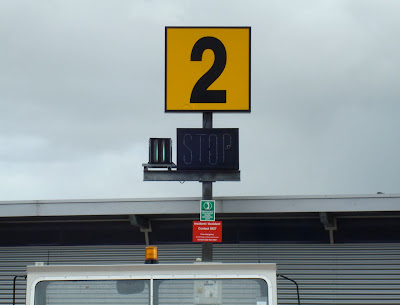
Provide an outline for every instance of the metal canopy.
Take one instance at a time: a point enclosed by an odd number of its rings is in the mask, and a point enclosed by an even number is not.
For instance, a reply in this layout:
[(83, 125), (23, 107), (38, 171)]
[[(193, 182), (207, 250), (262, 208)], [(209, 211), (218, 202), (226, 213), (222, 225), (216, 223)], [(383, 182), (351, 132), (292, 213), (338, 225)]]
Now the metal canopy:
[[(199, 198), (163, 198), (141, 199), (115, 199), (93, 200), (50, 200), (28, 201), (0, 201), (0, 217), (21, 217), (44, 216), (79, 216), (102, 215), (163, 215), (180, 216), (199, 213)], [(260, 197), (216, 197), (216, 213), (240, 216), (244, 214), (284, 213), (355, 212), (383, 212), (400, 211), (400, 195), (392, 195), (380, 194), (378, 195), (356, 195), (334, 196), (282, 196)]]

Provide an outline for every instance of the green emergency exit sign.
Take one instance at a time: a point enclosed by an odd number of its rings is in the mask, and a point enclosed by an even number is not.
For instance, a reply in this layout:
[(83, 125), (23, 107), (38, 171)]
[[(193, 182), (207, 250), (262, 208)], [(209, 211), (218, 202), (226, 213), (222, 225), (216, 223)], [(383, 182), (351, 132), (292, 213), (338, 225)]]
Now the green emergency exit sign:
[(200, 221), (215, 221), (215, 200), (201, 200), (200, 203)]

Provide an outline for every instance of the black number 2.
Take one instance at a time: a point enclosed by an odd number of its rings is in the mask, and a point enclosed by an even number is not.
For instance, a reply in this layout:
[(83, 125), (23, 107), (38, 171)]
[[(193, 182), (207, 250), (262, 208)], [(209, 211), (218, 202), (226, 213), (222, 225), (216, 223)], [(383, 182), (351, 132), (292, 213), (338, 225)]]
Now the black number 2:
[(190, 103), (226, 103), (226, 90), (207, 90), (212, 83), (219, 77), (225, 68), (226, 64), (227, 56), (225, 47), (221, 41), (214, 37), (203, 37), (196, 42), (192, 50), (191, 57), (191, 61), (201, 61), (204, 50), (210, 49), (214, 52), (215, 58), (214, 62), (211, 68), (198, 80), (193, 89), (191, 95)]

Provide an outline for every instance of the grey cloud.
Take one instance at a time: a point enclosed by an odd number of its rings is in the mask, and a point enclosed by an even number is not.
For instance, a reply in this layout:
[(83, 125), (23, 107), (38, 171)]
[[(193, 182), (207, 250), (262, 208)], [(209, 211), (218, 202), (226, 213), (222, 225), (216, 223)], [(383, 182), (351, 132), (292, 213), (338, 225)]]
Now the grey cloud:
[(35, 199), (66, 198), (199, 196), (201, 192), (199, 183), (146, 183), (142, 181), (142, 163), (147, 161), (147, 140), (151, 137), (171, 137), (175, 141), (176, 127), (201, 127), (201, 114), (164, 114), (164, 26), (200, 25), (209, 26), (252, 25), (252, 114), (214, 114), (214, 127), (240, 127), (240, 164), (243, 180), (239, 183), (215, 183), (215, 195), (257, 195), (398, 192), (399, 153), (398, 132), (400, 125), (398, 119), (400, 90), (398, 84), (400, 65), (398, 32), (400, 3), (396, 1), (253, 1), (249, 2), (237, 1), (96, 1), (0, 1), (0, 8), (0, 171), (0, 199)]

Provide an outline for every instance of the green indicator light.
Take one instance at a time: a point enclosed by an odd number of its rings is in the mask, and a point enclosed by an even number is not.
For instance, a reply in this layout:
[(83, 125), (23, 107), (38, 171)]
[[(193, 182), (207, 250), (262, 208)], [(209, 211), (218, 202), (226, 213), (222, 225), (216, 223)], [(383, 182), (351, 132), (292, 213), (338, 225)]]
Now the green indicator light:
[(162, 162), (165, 162), (165, 152), (166, 154), (165, 147), (165, 140), (163, 140), (162, 143), (162, 151), (163, 153)]
[(155, 162), (158, 162), (158, 140), (155, 140), (154, 144), (155, 148), (155, 159), (154, 157)]

